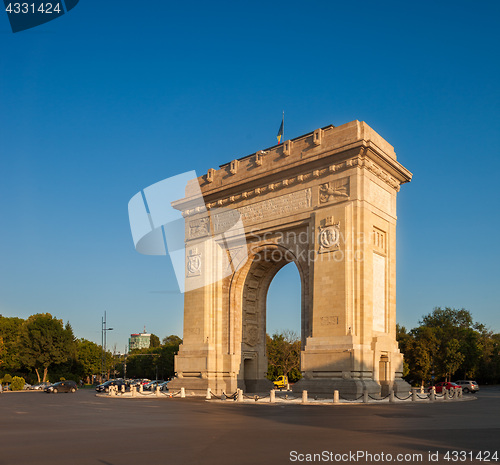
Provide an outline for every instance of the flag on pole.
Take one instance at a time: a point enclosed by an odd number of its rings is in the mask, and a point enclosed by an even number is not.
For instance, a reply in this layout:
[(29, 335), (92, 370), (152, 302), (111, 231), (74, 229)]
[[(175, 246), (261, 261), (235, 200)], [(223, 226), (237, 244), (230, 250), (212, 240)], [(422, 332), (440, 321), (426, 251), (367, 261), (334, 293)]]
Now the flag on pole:
[(277, 133), (278, 146), (281, 142), (282, 137), (283, 139), (284, 131), (284, 113), (283, 111), (283, 115), (281, 124), (279, 128), (278, 135)]

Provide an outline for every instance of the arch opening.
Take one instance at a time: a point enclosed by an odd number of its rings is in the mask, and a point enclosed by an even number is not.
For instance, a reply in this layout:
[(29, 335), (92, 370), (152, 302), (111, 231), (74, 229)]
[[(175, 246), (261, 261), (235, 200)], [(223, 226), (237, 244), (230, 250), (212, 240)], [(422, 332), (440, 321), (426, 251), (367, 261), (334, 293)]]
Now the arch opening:
[(276, 333), (280, 333), (284, 331), (290, 331), (295, 333), (300, 339), (301, 335), (301, 281), (298, 269), (293, 263), (288, 263), (281, 269), (276, 274), (272, 280), (268, 290), (266, 304), (266, 332), (271, 336)]
[[(304, 296), (303, 275), (293, 257), (288, 250), (272, 247), (265, 247), (253, 257), (242, 286), (241, 316), (242, 326), (241, 352), (242, 356), (240, 378), (242, 388), (249, 392), (262, 392), (272, 388), (272, 383), (267, 379), (268, 369), (268, 361), (266, 344), (268, 331), (268, 298), (270, 286), (279, 273), (276, 291), (272, 292), (271, 299), (277, 290), (275, 301), (279, 302), (287, 292), (291, 277), (296, 293), (296, 319), (293, 329), (299, 329), (298, 336), (303, 341), (307, 332), (304, 305), (305, 301)], [(287, 329), (279, 321), (285, 322), (287, 318), (287, 309), (282, 305), (282, 310), (277, 312), (273, 328)], [(281, 292), (277, 289), (281, 287)]]

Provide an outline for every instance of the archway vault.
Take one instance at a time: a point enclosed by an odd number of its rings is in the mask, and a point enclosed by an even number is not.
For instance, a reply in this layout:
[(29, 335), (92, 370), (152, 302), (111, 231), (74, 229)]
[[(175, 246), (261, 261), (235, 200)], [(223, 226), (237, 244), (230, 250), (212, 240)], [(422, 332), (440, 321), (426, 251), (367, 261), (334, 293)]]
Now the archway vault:
[[(186, 223), (186, 284), (206, 273), (219, 276), (202, 287), (186, 286), (193, 289), (185, 294), (184, 338), (176, 362), (176, 378), (172, 383), (173, 388), (185, 387), (188, 391), (203, 393), (209, 386), (215, 393), (234, 392), (238, 386), (250, 392), (264, 392), (272, 386), (266, 379), (267, 361), (265, 350), (266, 320), (266, 296), (272, 279), (284, 265), (293, 262), (298, 268), (301, 284), (301, 367), (304, 377), (293, 389), (327, 394), (338, 388), (342, 393), (356, 395), (365, 389), (375, 393), (383, 389), (407, 389), (402, 379), (402, 359), (395, 337), (395, 248), (396, 198), (400, 184), (410, 181), (412, 175), (397, 161), (393, 148), (364, 123), (355, 121), (337, 128), (329, 126), (271, 148), (221, 166), (198, 179), (208, 211), (189, 211), (189, 198), (176, 202), (176, 207), (183, 211)], [(216, 207), (230, 207), (238, 211), (243, 222), (246, 246), (226, 244), (233, 272), (223, 274), (213, 252), (201, 242), (200, 233), (209, 232), (210, 210)], [(189, 260), (196, 256), (195, 267), (189, 268)]]

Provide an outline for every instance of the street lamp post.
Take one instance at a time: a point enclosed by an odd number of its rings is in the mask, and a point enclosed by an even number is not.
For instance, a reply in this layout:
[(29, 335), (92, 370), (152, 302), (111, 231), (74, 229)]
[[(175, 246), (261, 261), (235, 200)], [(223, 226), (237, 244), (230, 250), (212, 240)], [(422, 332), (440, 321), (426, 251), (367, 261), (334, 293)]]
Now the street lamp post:
[(107, 323), (106, 320), (106, 312), (104, 312), (104, 317), (102, 318), (101, 327), (101, 345), (102, 349), (101, 370), (101, 382), (103, 382), (106, 371), (107, 366), (106, 361), (106, 337), (107, 331), (110, 331), (114, 329), (112, 328), (108, 328), (106, 327)]

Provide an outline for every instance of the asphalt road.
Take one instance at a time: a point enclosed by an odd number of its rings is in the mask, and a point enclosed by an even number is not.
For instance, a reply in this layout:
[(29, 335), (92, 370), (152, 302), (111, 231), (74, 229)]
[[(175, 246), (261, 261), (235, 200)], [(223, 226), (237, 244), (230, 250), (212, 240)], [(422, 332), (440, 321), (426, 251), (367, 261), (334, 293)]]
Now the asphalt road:
[[(201, 399), (139, 399), (97, 398), (92, 390), (81, 390), (74, 394), (6, 393), (0, 395), (0, 465), (39, 464), (96, 464), (117, 465), (140, 464), (270, 464), (309, 463), (307, 454), (320, 453), (324, 463), (385, 463), (391, 453), (393, 464), (400, 458), (406, 463), (491, 463), (486, 461), (470, 460), (481, 452), (484, 460), (487, 451), (500, 453), (500, 387), (483, 388), (475, 401), (421, 404), (313, 406), (291, 405), (262, 405), (207, 402)], [(445, 460), (445, 451), (465, 451), (455, 460)], [(439, 453), (438, 462), (429, 460), (429, 451), (434, 454)], [(422, 457), (400, 457), (396, 454), (422, 454)], [(367, 460), (361, 453), (379, 454)]]

